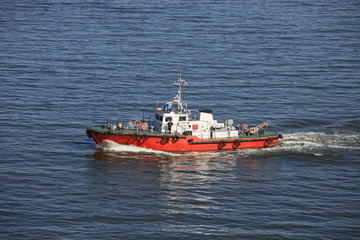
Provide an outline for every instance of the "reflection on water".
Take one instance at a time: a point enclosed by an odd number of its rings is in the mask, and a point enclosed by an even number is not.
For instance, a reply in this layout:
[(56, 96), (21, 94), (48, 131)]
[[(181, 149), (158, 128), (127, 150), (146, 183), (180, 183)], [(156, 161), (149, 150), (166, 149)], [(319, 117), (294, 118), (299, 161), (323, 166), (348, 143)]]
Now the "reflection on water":
[(126, 174), (133, 174), (133, 177), (156, 180), (162, 183), (177, 183), (191, 187), (195, 180), (202, 181), (215, 181), (224, 178), (228, 178), (230, 174), (237, 178), (244, 178), (255, 179), (264, 177), (262, 173), (275, 170), (273, 166), (269, 166), (266, 161), (261, 158), (243, 158), (243, 154), (236, 152), (214, 153), (195, 153), (172, 155), (165, 153), (158, 154), (154, 153), (122, 152), (106, 151), (99, 149), (90, 157), (94, 160), (89, 163), (92, 169), (96, 170), (100, 173), (109, 173), (113, 174), (118, 173), (120, 177)]
[[(162, 221), (155, 227), (167, 232), (193, 233), (200, 232), (206, 232), (215, 226), (211, 223), (207, 224), (203, 219), (214, 220), (236, 218), (234, 211), (241, 203), (238, 197), (245, 194), (252, 189), (251, 183), (266, 180), (268, 173), (273, 174), (276, 168), (262, 159), (242, 159), (236, 152), (218, 153), (200, 153), (184, 154), (175, 156), (166, 154), (123, 152), (111, 152), (98, 149), (91, 157), (92, 161), (89, 162), (89, 174), (92, 187), (105, 190), (103, 196), (113, 204), (106, 204), (106, 211), (112, 211), (117, 217), (127, 213), (122, 212), (123, 205), (131, 205), (131, 209), (137, 209), (136, 214), (149, 217), (161, 220), (165, 216), (168, 221)], [(194, 226), (183, 227), (180, 223), (175, 224), (170, 220), (175, 218), (179, 221), (192, 221)], [(119, 203), (120, 199), (127, 199), (127, 203)], [(201, 226), (196, 226), (197, 221), (201, 222)], [(103, 210), (104, 206), (99, 206)]]

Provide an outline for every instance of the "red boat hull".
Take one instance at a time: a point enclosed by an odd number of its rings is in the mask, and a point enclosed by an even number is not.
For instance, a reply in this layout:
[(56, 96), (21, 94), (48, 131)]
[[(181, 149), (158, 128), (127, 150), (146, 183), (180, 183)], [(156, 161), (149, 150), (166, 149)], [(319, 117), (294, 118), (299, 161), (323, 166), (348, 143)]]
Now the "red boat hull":
[(94, 139), (97, 144), (101, 145), (105, 143), (104, 140), (110, 140), (119, 144), (130, 145), (155, 150), (170, 152), (193, 152), (216, 151), (233, 150), (247, 148), (263, 148), (277, 143), (279, 138), (282, 138), (281, 134), (277, 134), (253, 137), (249, 136), (229, 139), (210, 139), (204, 140), (194, 136), (189, 136), (165, 135), (161, 134), (155, 135), (151, 135), (132, 133), (127, 133), (117, 134), (109, 132), (101, 132), (95, 131), (90, 128), (87, 131), (88, 136)]

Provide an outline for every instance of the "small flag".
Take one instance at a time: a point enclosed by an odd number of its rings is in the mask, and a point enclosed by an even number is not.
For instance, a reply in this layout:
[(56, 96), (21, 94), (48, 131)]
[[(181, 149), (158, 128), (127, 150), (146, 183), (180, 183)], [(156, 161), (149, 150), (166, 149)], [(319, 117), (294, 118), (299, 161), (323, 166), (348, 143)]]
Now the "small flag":
[(183, 79), (181, 79), (180, 82), (182, 85), (189, 86), (189, 84)]

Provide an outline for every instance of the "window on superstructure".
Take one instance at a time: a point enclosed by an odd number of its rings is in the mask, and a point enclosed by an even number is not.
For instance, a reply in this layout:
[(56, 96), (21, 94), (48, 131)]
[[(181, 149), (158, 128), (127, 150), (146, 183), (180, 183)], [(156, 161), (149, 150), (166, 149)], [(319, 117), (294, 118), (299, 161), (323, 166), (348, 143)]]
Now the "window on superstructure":
[(180, 116), (179, 119), (179, 121), (186, 121), (186, 116)]
[(167, 122), (172, 121), (172, 117), (166, 117), (165, 120)]

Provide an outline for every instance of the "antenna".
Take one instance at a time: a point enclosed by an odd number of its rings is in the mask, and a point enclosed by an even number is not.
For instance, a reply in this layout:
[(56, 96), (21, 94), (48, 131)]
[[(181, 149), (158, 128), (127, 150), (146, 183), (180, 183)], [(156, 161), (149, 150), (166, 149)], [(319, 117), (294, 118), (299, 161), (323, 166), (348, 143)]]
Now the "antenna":
[[(174, 82), (174, 86), (179, 86), (178, 93), (174, 96), (173, 103), (177, 103), (178, 108), (179, 109), (177, 110), (182, 112), (184, 108), (182, 101), (182, 85), (184, 85), (188, 86), (188, 85), (184, 79), (182, 79), (181, 73), (181, 69), (179, 72), (179, 77), (176, 82), (175, 80)], [(185, 103), (184, 103), (185, 105), (187, 104)]]

